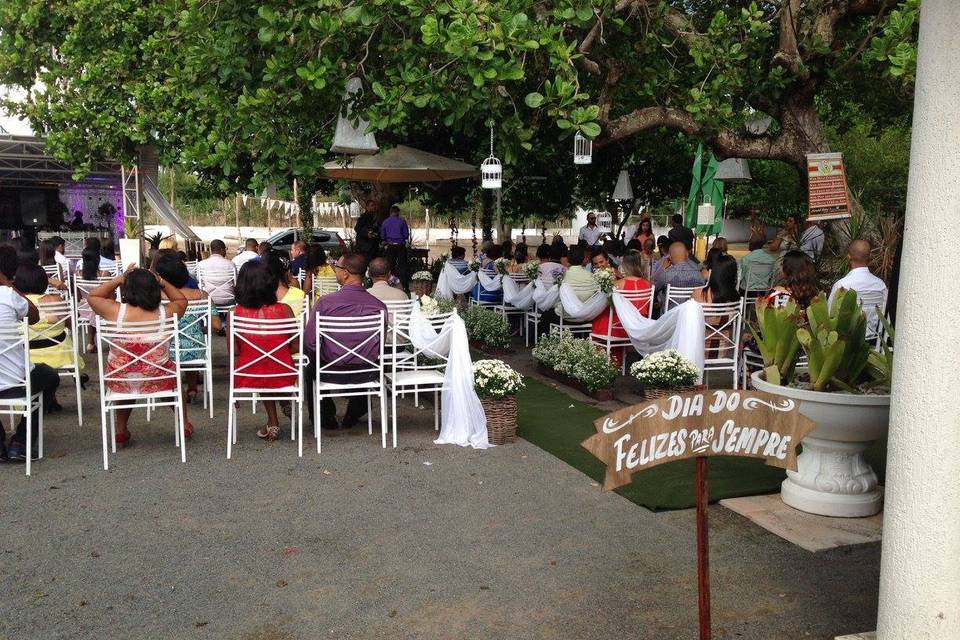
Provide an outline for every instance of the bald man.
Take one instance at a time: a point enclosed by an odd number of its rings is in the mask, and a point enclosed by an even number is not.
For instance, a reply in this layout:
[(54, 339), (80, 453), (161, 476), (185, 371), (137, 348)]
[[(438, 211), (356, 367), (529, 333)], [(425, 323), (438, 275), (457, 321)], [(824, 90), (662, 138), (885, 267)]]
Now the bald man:
[(883, 304), (887, 294), (887, 287), (884, 281), (871, 273), (868, 266), (872, 248), (869, 242), (862, 240), (856, 240), (849, 245), (847, 255), (850, 271), (833, 285), (828, 301), (831, 306), (840, 289), (851, 289), (857, 292), (858, 298), (867, 318), (867, 339), (871, 340), (876, 335), (878, 324), (876, 306), (881, 306), (881, 312), (885, 311)]

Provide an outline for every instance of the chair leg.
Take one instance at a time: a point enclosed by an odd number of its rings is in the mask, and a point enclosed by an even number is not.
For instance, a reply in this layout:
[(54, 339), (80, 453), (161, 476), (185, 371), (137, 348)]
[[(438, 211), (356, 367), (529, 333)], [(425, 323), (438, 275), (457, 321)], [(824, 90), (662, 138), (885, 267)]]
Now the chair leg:
[(383, 448), (386, 448), (387, 418), (387, 411), (385, 390), (382, 387), (381, 390), (378, 401), (380, 408), (380, 421), (383, 445)]
[(176, 414), (176, 421), (177, 437), (179, 441), (181, 457), (181, 462), (185, 464), (186, 460), (185, 449), (186, 451), (185, 426), (185, 422), (183, 402), (181, 390), (177, 388), (177, 400), (174, 405), (174, 410)]
[(26, 409), (26, 459), (25, 472), (28, 477), (31, 473), (32, 443), (32, 407), (29, 398)]
[(435, 390), (434, 393), (435, 421), (435, 431), (440, 431), (440, 420), (439, 422), (440, 414), (440, 395), (438, 390)]
[(115, 409), (109, 412), (110, 429), (111, 445), (112, 453), (116, 455), (116, 439), (115, 416)]
[(317, 444), (317, 453), (321, 454), (321, 439), (322, 425), (321, 396), (318, 390), (315, 396), (315, 407), (314, 416), (315, 436)]
[(104, 470), (108, 470), (108, 453), (107, 430), (107, 411), (101, 399), (101, 423), (102, 439), (103, 461), (103, 466)]
[(233, 424), (235, 416), (235, 403), (233, 402), (231, 396), (228, 408), (227, 451), (227, 459), (230, 459), (232, 454), (233, 434)]
[(42, 459), (44, 454), (44, 413), (42, 403), (41, 406), (41, 410), (39, 413), (38, 436), (38, 459)]
[(367, 406), (368, 428), (368, 435), (372, 435), (372, 397), (369, 395), (367, 395)]
[(83, 426), (82, 401), (79, 369), (76, 369), (74, 373), (75, 387), (77, 404), (78, 426)]
[[(397, 408), (396, 404), (397, 400), (397, 391), (395, 388), (392, 397), (392, 431), (393, 447), (395, 448), (397, 445)], [(384, 447), (386, 446), (384, 443)]]
[(213, 384), (213, 380), (211, 364), (209, 362), (205, 374), (205, 382), (206, 386), (205, 390), (209, 395), (209, 413), (211, 420), (214, 416), (214, 405)]

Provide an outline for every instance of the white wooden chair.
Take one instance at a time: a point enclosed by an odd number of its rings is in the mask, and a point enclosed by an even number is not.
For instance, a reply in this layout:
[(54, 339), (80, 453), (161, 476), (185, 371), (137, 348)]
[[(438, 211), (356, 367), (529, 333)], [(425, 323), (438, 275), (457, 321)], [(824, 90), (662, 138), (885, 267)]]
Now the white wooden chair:
[(740, 339), (745, 301), (742, 297), (739, 301), (727, 303), (701, 303), (704, 314), (705, 324), (705, 347), (704, 372), (713, 371), (730, 371), (732, 376), (732, 387), (737, 390), (740, 374), (739, 364), (740, 350)]
[(679, 287), (668, 284), (665, 293), (663, 313), (666, 313), (672, 307), (683, 303), (692, 297), (695, 291), (702, 291), (707, 285), (705, 284), (699, 287)]
[[(79, 347), (78, 340), (74, 329), (76, 325), (75, 306), (72, 300), (65, 300), (61, 302), (41, 302), (36, 305), (41, 317), (48, 324), (45, 328), (37, 330), (35, 326), (30, 328), (30, 340), (32, 344), (42, 340), (46, 344), (44, 354), (69, 361), (56, 369), (60, 377), (72, 378), (74, 383), (77, 406), (78, 426), (82, 426), (83, 422)], [(72, 344), (64, 346), (69, 337)]]
[[(608, 334), (589, 333), (591, 340), (605, 349), (608, 359), (610, 359), (613, 348), (627, 348), (633, 346), (629, 337), (622, 337), (613, 335), (614, 330), (623, 328), (612, 303), (607, 310), (608, 318)], [(646, 317), (652, 319), (653, 312), (655, 288), (651, 286), (646, 290), (619, 290), (620, 294), (630, 303), (639, 308), (646, 302), (647, 308)], [(621, 363), (621, 371), (626, 372), (626, 356)]]
[[(302, 372), (305, 358), (295, 355), (291, 364), (285, 363), (274, 354), (290, 349), (291, 345), (301, 342), (302, 330), (301, 319), (296, 317), (276, 319), (240, 318), (231, 313), (229, 324), (229, 358), (230, 368), (228, 410), (227, 459), (231, 458), (233, 445), (237, 443), (238, 433), (237, 404), (242, 401), (274, 401), (291, 403), (291, 429), (295, 429), (302, 434), (302, 409), (304, 401), (304, 390)], [(294, 377), (293, 384), (273, 388), (252, 386), (238, 386), (236, 380), (237, 375), (254, 380), (267, 380), (280, 377)], [(245, 365), (238, 367), (235, 362), (236, 342), (243, 343), (253, 351), (255, 357)], [(268, 352), (250, 338), (257, 335), (268, 335), (280, 338), (279, 344)], [(258, 363), (271, 362), (278, 364), (279, 372), (270, 374), (261, 374), (252, 370)]]
[(340, 287), (335, 277), (314, 277), (313, 279), (311, 295), (314, 302), (321, 296), (338, 291)]
[[(163, 320), (111, 322), (97, 316), (96, 321), (97, 346), (100, 386), (100, 403), (104, 470), (108, 469), (108, 413), (110, 426), (109, 431), (111, 451), (116, 454), (115, 411), (122, 409), (172, 407), (174, 416), (175, 446), (180, 448), (181, 462), (185, 462), (184, 417), (183, 413), (181, 375), (179, 363), (171, 357), (167, 368), (152, 363), (151, 359), (161, 354), (165, 350), (175, 353), (179, 348), (178, 316), (174, 315)], [(110, 389), (111, 384), (136, 384), (141, 382), (149, 382), (173, 386), (171, 390), (147, 392), (141, 390), (120, 392)], [(112, 352), (115, 358), (122, 353), (126, 362), (108, 372), (108, 357)], [(147, 365), (150, 375), (130, 379), (129, 372), (140, 365)], [(141, 352), (131, 350), (128, 345), (146, 343), (150, 346)]]
[[(393, 447), (397, 447), (397, 398), (410, 393), (434, 393), (435, 430), (439, 430), (440, 416), (440, 392), (443, 388), (448, 356), (436, 352), (431, 349), (433, 345), (448, 342), (454, 325), (450, 319), (455, 311), (422, 319), (431, 324), (437, 333), (437, 338), (429, 344), (417, 347), (411, 337), (411, 317), (398, 317), (393, 328), (393, 357), (386, 378), (386, 385), (391, 394), (392, 434)], [(387, 446), (384, 438), (383, 447)]]
[[(387, 428), (386, 411), (385, 368), (386, 315), (382, 311), (376, 315), (352, 317), (317, 316), (315, 326), (315, 336), (318, 353), (321, 343), (331, 343), (336, 345), (344, 352), (331, 362), (323, 362), (317, 357), (314, 364), (314, 424), (317, 452), (321, 452), (321, 401), (325, 398), (348, 397), (367, 397), (368, 434), (372, 434), (372, 397), (379, 398), (382, 444), (386, 447)], [(368, 348), (371, 344), (376, 344), (377, 355), (372, 358), (359, 352)], [(368, 376), (370, 380), (354, 382), (346, 381), (347, 376)], [(299, 434), (299, 456), (303, 451), (302, 422)], [(351, 369), (338, 368), (338, 364), (349, 359)], [(348, 333), (350, 340), (344, 339)]]
[(27, 320), (9, 325), (0, 325), (0, 357), (9, 358), (13, 361), (22, 361), (23, 369), (17, 367), (16, 384), (11, 387), (10, 395), (22, 389), (22, 394), (18, 393), (13, 397), (0, 398), (0, 414), (10, 417), (12, 429), (15, 429), (19, 418), (24, 418), (26, 425), (26, 453), (25, 474), (31, 475), (31, 461), (33, 449), (33, 410), (38, 407), (38, 460), (43, 458), (43, 417), (41, 393), (35, 393), (32, 389), (29, 373), (32, 369), (29, 350), (29, 337)]

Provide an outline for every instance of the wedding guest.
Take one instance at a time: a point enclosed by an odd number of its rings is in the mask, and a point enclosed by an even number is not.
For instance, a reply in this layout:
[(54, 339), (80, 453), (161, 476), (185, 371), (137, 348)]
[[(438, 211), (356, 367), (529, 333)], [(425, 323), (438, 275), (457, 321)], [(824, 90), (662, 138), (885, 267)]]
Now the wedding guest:
[(407, 222), (403, 219), (399, 206), (391, 205), (389, 217), (381, 223), (380, 234), (382, 241), (386, 244), (385, 251), (385, 257), (390, 263), (392, 272), (397, 275), (404, 288), (409, 288), (409, 276), (407, 246), (410, 240), (410, 232)]
[(774, 238), (767, 242), (763, 241), (762, 237), (756, 236), (751, 238), (748, 247), (750, 251), (740, 260), (740, 269), (741, 273), (739, 287), (745, 295), (751, 292), (765, 292), (770, 290), (778, 259), (781, 240), (778, 238)]
[[(495, 291), (490, 291), (484, 288), (482, 284), (478, 281), (471, 293), (472, 299), (481, 303), (494, 304), (501, 304), (503, 293), (501, 288)], [(481, 270), (488, 275), (492, 277), (497, 275), (495, 261), (500, 258), (500, 245), (493, 244), (487, 249), (487, 253), (481, 266)]]
[(271, 255), (265, 261), (274, 277), (276, 281), (276, 297), (279, 302), (288, 306), (295, 316), (301, 313), (306, 295), (304, 291), (296, 286), (297, 282), (286, 268), (279, 256)]
[[(337, 368), (347, 370), (369, 367), (368, 363), (354, 355), (348, 355), (348, 349), (354, 349), (365, 358), (376, 359), (379, 355), (380, 345), (371, 340), (367, 342), (368, 335), (360, 333), (339, 333), (337, 342), (330, 340), (316, 345), (316, 315), (331, 317), (359, 317), (375, 315), (380, 312), (387, 312), (386, 305), (363, 288), (362, 283), (366, 265), (366, 259), (361, 254), (346, 254), (337, 261), (336, 270), (340, 290), (319, 298), (310, 315), (305, 332), (305, 351), (310, 363), (305, 372), (309, 397), (313, 397), (313, 382), (316, 358), (322, 363), (337, 363)], [(350, 397), (343, 419), (339, 426), (336, 419), (336, 408), (332, 398), (324, 398), (321, 402), (321, 424), (324, 429), (350, 428), (357, 424), (367, 413), (367, 401), (362, 397)], [(330, 381), (343, 383), (368, 381), (370, 377), (362, 373), (353, 378), (339, 374), (331, 377)], [(308, 409), (313, 420), (313, 403), (308, 403)]]
[(510, 239), (505, 239), (501, 244), (501, 257), (509, 261), (512, 261), (514, 257), (514, 242)]
[(584, 256), (584, 250), (578, 246), (570, 248), (568, 255), (571, 265), (564, 275), (563, 284), (571, 287), (581, 302), (588, 300), (598, 289), (598, 285), (590, 272), (583, 266)]
[(585, 241), (587, 246), (591, 246), (596, 245), (604, 234), (604, 230), (597, 225), (597, 216), (595, 212), (589, 212), (587, 215), (587, 224), (579, 229), (578, 240)]
[(117, 272), (117, 266), (114, 241), (112, 239), (108, 238), (101, 243), (100, 252), (100, 270), (113, 274)]
[(200, 261), (197, 266), (197, 272), (202, 288), (210, 297), (214, 306), (228, 307), (234, 305), (234, 288), (236, 273), (234, 263), (226, 258), (226, 245), (222, 240), (216, 239), (210, 243), (210, 256)]
[(674, 214), (671, 219), (671, 229), (668, 234), (671, 243), (678, 241), (683, 243), (686, 247), (688, 252), (692, 250), (694, 241), (694, 232), (683, 224), (683, 217), (679, 214)]
[(566, 244), (561, 241), (561, 242), (553, 244), (551, 250), (551, 260), (557, 262), (565, 269), (569, 268), (571, 264), (569, 257), (569, 250)]
[(620, 277), (620, 272), (616, 269), (611, 260), (610, 256), (605, 249), (599, 249), (592, 254), (591, 259), (592, 273), (601, 270), (609, 270), (615, 274), (615, 277)]
[(647, 240), (655, 240), (655, 236), (653, 230), (651, 221), (649, 217), (643, 217), (640, 222), (639, 226), (636, 233), (632, 238), (639, 241), (642, 247), (644, 246)]
[(370, 259), (375, 255), (379, 246), (380, 239), (378, 231), (379, 227), (377, 219), (376, 203), (372, 200), (367, 200), (362, 214), (358, 217), (355, 227), (356, 248), (358, 252)]
[(177, 250), (179, 245), (175, 236), (170, 236), (161, 240), (158, 247), (159, 250), (169, 250), (167, 249)]
[(238, 270), (247, 262), (259, 257), (258, 251), (259, 245), (258, 241), (249, 237), (245, 242), (243, 251), (239, 252), (233, 259), (234, 266)]
[(783, 226), (776, 236), (781, 240), (782, 251), (786, 252), (798, 249), (799, 245), (799, 233), (796, 216), (792, 215), (787, 215), (784, 220)]
[[(234, 344), (234, 356), (235, 385), (239, 388), (273, 389), (292, 386), (295, 382), (293, 355), (299, 352), (299, 340), (290, 341), (286, 349), (280, 348), (290, 336), (252, 332), (242, 334), (244, 339), (236, 338)], [(238, 274), (236, 288), (236, 306), (233, 312), (235, 318), (275, 320), (295, 317), (290, 307), (279, 302), (276, 297), (277, 281), (266, 262), (250, 259), (242, 266)], [(276, 400), (263, 400), (263, 404), (267, 417), (267, 424), (257, 432), (256, 437), (271, 441), (276, 440), (279, 434), (279, 425)], [(264, 358), (263, 353), (271, 354), (270, 358)]]
[(525, 266), (528, 261), (528, 248), (526, 244), (521, 242), (516, 244), (513, 251), (513, 257), (507, 268), (508, 273), (515, 274), (524, 272)]
[(294, 278), (300, 278), (301, 271), (305, 271), (307, 266), (307, 246), (305, 242), (301, 240), (296, 240), (291, 246), (289, 253), (289, 258), (288, 269)]
[(255, 259), (264, 261), (268, 260), (272, 253), (273, 248), (271, 243), (267, 241), (263, 241), (258, 244), (257, 249), (257, 256)]
[(822, 228), (814, 221), (807, 221), (804, 230), (800, 236), (799, 249), (808, 255), (811, 259), (816, 260), (822, 251), (825, 240), (825, 234)]
[(370, 263), (367, 269), (367, 274), (372, 282), (372, 286), (367, 291), (376, 298), (384, 302), (393, 301), (405, 302), (410, 300), (409, 296), (401, 289), (390, 285), (391, 275), (390, 267), (389, 263), (386, 259), (378, 257), (373, 259)]
[(698, 265), (689, 259), (689, 252), (683, 241), (676, 240), (671, 243), (668, 255), (661, 262), (661, 266), (654, 275), (654, 284), (658, 292), (657, 297), (662, 310), (666, 299), (667, 286), (687, 288), (692, 287), (700, 287), (704, 285), (704, 279)]
[(725, 303), (738, 301), (740, 296), (737, 286), (737, 262), (735, 258), (727, 254), (719, 254), (714, 257), (707, 284), (703, 290), (694, 291), (693, 298), (699, 302), (710, 303)]
[(65, 240), (59, 236), (54, 236), (49, 239), (49, 241), (54, 247), (54, 257), (55, 261), (60, 267), (61, 274), (65, 279), (71, 272), (70, 263), (69, 259), (65, 257)]
[(807, 254), (798, 250), (792, 250), (784, 254), (781, 263), (780, 279), (767, 298), (777, 306), (782, 306), (791, 299), (797, 303), (801, 310), (805, 309), (818, 294), (819, 290), (814, 263)]
[[(3, 245), (0, 249), (0, 324), (9, 327), (26, 319), (29, 325), (34, 325), (41, 320), (36, 305), (17, 290), (14, 283), (18, 267), (17, 251), (13, 246)], [(11, 344), (0, 343), (0, 397), (5, 398), (23, 397), (24, 389), (20, 382), (25, 376), (23, 347), (13, 348)], [(59, 374), (47, 364), (36, 363), (29, 373), (32, 393), (42, 393), (42, 406), (35, 409), (32, 416), (32, 439), (35, 448), (37, 441), (39, 418), (39, 411), (57, 406), (55, 394), (60, 382)], [(4, 446), (6, 434), (0, 423), (0, 458), (21, 463), (26, 460), (26, 420), (22, 417), (8, 444)], [(33, 459), (37, 457), (35, 452), (29, 452)]]
[(671, 241), (668, 236), (662, 235), (657, 238), (656, 243), (658, 252), (661, 259), (667, 256), (669, 252), (669, 248)]
[(63, 291), (67, 288), (66, 277), (67, 272), (63, 271), (56, 259), (56, 251), (50, 239), (40, 241), (38, 259), (40, 267), (55, 265), (57, 266), (58, 275), (51, 277), (48, 276), (48, 282), (50, 286)]
[[(869, 267), (870, 256), (872, 247), (869, 242), (862, 240), (855, 240), (848, 246), (847, 257), (850, 271), (833, 285), (827, 302), (831, 307), (837, 294), (843, 289), (856, 291), (860, 300), (866, 297), (880, 299), (887, 295), (888, 290), (884, 281), (871, 273)], [(875, 336), (877, 332), (879, 321), (877, 317), (877, 310), (869, 305), (862, 307), (867, 319), (867, 337)]]
[(450, 256), (447, 262), (461, 274), (465, 274), (469, 270), (469, 266), (465, 259), (466, 253), (465, 247), (459, 246), (454, 246), (451, 250)]
[[(650, 289), (651, 285), (641, 274), (640, 254), (632, 252), (625, 255), (621, 263), (623, 278), (615, 281), (615, 289), (622, 291), (645, 291)], [(610, 336), (616, 338), (626, 338), (627, 334), (619, 320), (615, 310), (612, 312), (613, 324), (610, 323), (611, 315), (610, 311), (603, 312), (593, 320), (591, 333), (600, 336)], [(631, 304), (644, 316), (648, 315), (650, 300), (630, 300)], [(612, 358), (619, 364), (622, 360), (625, 349), (621, 347), (611, 351)]]
[[(97, 315), (122, 327), (124, 322), (139, 322), (156, 321), (161, 323), (171, 315), (184, 316), (188, 301), (178, 289), (152, 272), (131, 265), (126, 272), (101, 284), (89, 293), (89, 304)], [(107, 389), (115, 393), (128, 394), (147, 394), (176, 389), (176, 380), (169, 374), (176, 369), (171, 360), (169, 344), (162, 344), (152, 337), (152, 332), (145, 330), (118, 345), (118, 349), (109, 352), (104, 373)], [(116, 413), (116, 430), (115, 443), (117, 447), (125, 447), (130, 439), (128, 423), (132, 409), (117, 409)], [(122, 302), (117, 303), (115, 293), (119, 286)], [(161, 305), (162, 293), (170, 300), (167, 305)], [(185, 426), (185, 435), (188, 439), (192, 433)]]

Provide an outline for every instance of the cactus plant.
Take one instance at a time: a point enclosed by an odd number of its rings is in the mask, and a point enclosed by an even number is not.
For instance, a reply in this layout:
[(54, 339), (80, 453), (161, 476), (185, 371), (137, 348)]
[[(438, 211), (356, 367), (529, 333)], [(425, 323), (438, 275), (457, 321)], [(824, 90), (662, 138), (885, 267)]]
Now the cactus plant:
[(840, 290), (829, 307), (822, 294), (813, 300), (806, 311), (810, 327), (797, 329), (797, 337), (807, 356), (810, 381), (814, 391), (840, 390), (856, 392), (868, 360), (871, 349), (866, 340), (866, 317), (859, 305), (856, 292), (852, 290)]
[(787, 385), (792, 381), (799, 348), (797, 336), (800, 314), (798, 305), (791, 300), (781, 307), (777, 307), (764, 298), (757, 302), (757, 316), (758, 326), (752, 325), (751, 328), (759, 350), (763, 358), (765, 379), (772, 384)]

